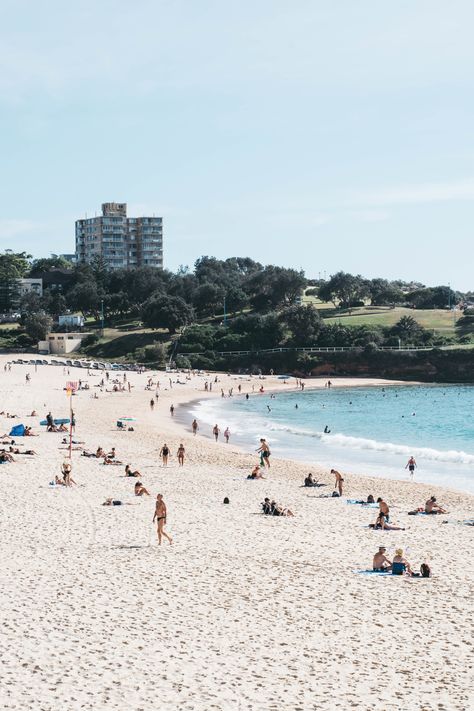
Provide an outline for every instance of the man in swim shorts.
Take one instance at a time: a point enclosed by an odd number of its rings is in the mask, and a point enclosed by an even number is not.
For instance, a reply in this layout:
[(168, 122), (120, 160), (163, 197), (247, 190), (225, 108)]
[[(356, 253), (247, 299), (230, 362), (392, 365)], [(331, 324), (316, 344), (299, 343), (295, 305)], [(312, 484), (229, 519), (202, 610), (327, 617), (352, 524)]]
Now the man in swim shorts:
[(373, 570), (378, 572), (382, 572), (386, 571), (391, 570), (392, 564), (390, 560), (386, 556), (386, 547), (381, 546), (375, 554), (373, 558)]

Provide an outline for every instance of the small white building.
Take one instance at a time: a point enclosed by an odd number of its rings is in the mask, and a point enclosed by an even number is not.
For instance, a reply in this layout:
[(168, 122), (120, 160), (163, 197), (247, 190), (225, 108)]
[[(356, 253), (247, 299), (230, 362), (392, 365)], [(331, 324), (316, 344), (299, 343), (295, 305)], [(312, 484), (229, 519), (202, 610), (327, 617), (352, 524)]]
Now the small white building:
[(28, 293), (34, 293), (41, 297), (43, 294), (43, 282), (42, 278), (21, 278), (18, 281), (19, 296), (21, 297)]
[(38, 342), (38, 351), (41, 353), (59, 355), (67, 354), (79, 349), (82, 341), (90, 333), (74, 332), (68, 333), (49, 333), (47, 340)]
[(82, 328), (84, 325), (84, 319), (83, 315), (71, 314), (58, 315), (58, 322), (59, 326), (70, 328), (70, 327), (77, 328)]

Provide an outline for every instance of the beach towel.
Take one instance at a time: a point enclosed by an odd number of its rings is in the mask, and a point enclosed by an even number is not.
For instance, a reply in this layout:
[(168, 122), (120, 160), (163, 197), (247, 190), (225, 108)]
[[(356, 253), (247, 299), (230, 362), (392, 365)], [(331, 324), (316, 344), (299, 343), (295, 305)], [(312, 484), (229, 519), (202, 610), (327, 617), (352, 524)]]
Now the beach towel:
[(25, 428), (24, 424), (20, 424), (15, 426), (10, 430), (9, 436), (24, 436)]
[(376, 503), (370, 503), (362, 502), (359, 500), (347, 499), (346, 502), (348, 504), (365, 506), (363, 507), (367, 508), (378, 509), (379, 505)]

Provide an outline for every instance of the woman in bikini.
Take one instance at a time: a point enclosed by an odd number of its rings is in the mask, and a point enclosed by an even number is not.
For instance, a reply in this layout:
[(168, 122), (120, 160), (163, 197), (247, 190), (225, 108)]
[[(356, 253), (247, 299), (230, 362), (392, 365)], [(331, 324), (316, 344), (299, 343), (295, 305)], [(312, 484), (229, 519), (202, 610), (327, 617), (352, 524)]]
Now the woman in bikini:
[(168, 462), (168, 459), (170, 451), (166, 443), (165, 443), (161, 449), (159, 455), (161, 457), (163, 462), (163, 466), (166, 467)]
[(162, 494), (158, 494), (156, 498), (156, 502), (155, 511), (153, 519), (153, 524), (156, 518), (157, 526), (157, 530), (158, 542), (160, 546), (162, 542), (162, 536), (165, 536), (171, 545), (172, 539), (164, 530), (164, 526), (166, 522), (167, 511), (165, 503), (163, 499)]
[(185, 450), (185, 446), (181, 443), (177, 451), (177, 457), (179, 466), (184, 466)]

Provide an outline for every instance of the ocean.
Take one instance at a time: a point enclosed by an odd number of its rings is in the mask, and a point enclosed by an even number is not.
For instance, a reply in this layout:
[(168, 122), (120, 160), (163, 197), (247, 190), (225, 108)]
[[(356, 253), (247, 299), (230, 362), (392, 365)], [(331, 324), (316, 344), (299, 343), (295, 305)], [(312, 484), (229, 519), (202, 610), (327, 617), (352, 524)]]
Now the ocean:
[[(403, 386), (341, 388), (280, 392), (273, 397), (269, 394), (251, 394), (249, 400), (235, 391), (235, 396), (193, 403), (190, 414), (198, 420), (202, 435), (217, 422), (222, 433), (227, 426), (231, 431), (231, 441), (249, 451), (256, 450), (260, 437), (266, 437), (274, 457), (297, 459), (311, 464), (358, 473), (408, 480), (410, 476), (405, 468), (410, 455), (416, 458), (415, 481), (430, 483), (474, 493), (474, 387), (462, 385), (401, 385)], [(325, 426), (331, 431), (324, 434)]]

